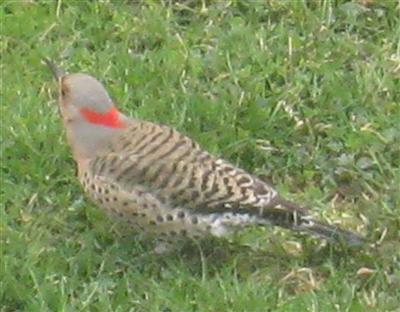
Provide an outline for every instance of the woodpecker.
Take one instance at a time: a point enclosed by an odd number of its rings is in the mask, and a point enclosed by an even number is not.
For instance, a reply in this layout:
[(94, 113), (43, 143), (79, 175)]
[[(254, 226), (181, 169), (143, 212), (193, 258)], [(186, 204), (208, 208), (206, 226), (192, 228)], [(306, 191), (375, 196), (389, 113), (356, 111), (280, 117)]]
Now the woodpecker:
[(100, 207), (108, 213), (125, 222), (147, 236), (171, 242), (185, 238), (222, 237), (242, 228), (252, 226), (277, 226), (296, 231), (309, 233), (334, 242), (343, 242), (349, 245), (360, 245), (365, 240), (360, 235), (313, 218), (308, 210), (280, 196), (274, 187), (254, 175), (243, 170), (223, 159), (214, 156), (204, 150), (192, 139), (170, 127), (128, 117), (117, 108), (103, 85), (96, 78), (84, 73), (67, 74), (58, 68), (51, 61), (46, 60), (59, 84), (59, 106), (66, 132), (67, 140), (72, 150), (73, 157), (77, 165), (79, 180), (86, 194)]

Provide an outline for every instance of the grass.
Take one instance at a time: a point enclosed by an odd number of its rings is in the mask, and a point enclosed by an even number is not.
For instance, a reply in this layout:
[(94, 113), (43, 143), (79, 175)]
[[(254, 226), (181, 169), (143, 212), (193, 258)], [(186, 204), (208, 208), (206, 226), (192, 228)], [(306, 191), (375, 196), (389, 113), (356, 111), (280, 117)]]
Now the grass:
[[(400, 5), (398, 1), (221, 1), (148, 1), (143, 4), (132, 1), (76, 2), (60, 0), (56, 2), (34, 1), (6, 1), (1, 4), (1, 216), (1, 268), (0, 311), (356, 311), (400, 311), (400, 172)], [(85, 199), (75, 177), (74, 163), (64, 137), (55, 102), (56, 87), (50, 73), (40, 60), (45, 56), (52, 58), (71, 72), (86, 71), (101, 79), (120, 106), (129, 115), (173, 126), (195, 139), (205, 148), (272, 182), (283, 194), (298, 202), (309, 204), (320, 217), (365, 234), (371, 244), (359, 250), (347, 250), (325, 245), (317, 240), (274, 229), (252, 229), (239, 233), (228, 242), (215, 241), (189, 245), (170, 255), (158, 256), (151, 253), (153, 247), (107, 218)]]

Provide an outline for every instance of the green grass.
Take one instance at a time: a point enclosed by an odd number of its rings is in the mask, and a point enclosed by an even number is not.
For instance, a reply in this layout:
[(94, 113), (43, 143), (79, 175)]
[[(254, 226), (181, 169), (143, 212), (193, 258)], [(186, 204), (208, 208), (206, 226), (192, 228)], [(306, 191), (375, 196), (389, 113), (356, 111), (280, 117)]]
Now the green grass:
[[(1, 3), (1, 83), (1, 268), (0, 311), (362, 311), (400, 311), (400, 290), (400, 8), (399, 1), (208, 1), (148, 1), (141, 5), (134, 1), (76, 2), (61, 0), (57, 2), (11, 1)], [(365, 234), (371, 244), (357, 251), (323, 245), (317, 240), (274, 229), (249, 229), (227, 241), (216, 241), (191, 244), (169, 255), (159, 256), (152, 254), (153, 245), (142, 241), (106, 217), (85, 199), (75, 177), (75, 170), (56, 107), (56, 87), (50, 73), (40, 60), (44, 57), (52, 58), (71, 72), (82, 71), (89, 72), (103, 81), (121, 109), (129, 115), (173, 126), (195, 139), (205, 148), (272, 182), (283, 194), (298, 202), (310, 205), (319, 216)], [(373, 270), (371, 274), (356, 274), (361, 267)]]

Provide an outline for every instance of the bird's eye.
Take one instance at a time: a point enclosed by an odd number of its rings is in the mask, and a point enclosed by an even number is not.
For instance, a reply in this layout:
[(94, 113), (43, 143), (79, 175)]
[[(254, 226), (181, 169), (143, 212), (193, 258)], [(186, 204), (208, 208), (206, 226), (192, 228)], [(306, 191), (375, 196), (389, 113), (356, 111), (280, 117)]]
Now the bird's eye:
[(66, 96), (67, 92), (67, 88), (63, 85), (61, 88), (61, 94), (63, 97)]

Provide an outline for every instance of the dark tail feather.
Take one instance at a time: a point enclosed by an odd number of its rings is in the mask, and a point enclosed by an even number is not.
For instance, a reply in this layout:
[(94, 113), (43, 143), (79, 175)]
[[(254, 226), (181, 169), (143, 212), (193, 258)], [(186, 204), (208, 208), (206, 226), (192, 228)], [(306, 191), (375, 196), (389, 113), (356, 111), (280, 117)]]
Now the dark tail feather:
[(352, 247), (364, 245), (365, 239), (356, 233), (322, 222), (316, 220), (311, 217), (306, 209), (301, 208), (295, 204), (282, 198), (276, 198), (276, 199), (269, 208), (264, 210), (262, 213), (263, 218), (269, 221), (275, 225), (301, 232), (306, 232), (325, 239), (331, 242), (341, 243)]
[(353, 232), (346, 230), (324, 223), (311, 219), (305, 218), (301, 218), (300, 224), (294, 227), (298, 229), (298, 230), (308, 232), (311, 234), (321, 237), (328, 240), (328, 241), (340, 243), (352, 247), (360, 246), (365, 243), (365, 239), (359, 235)]

